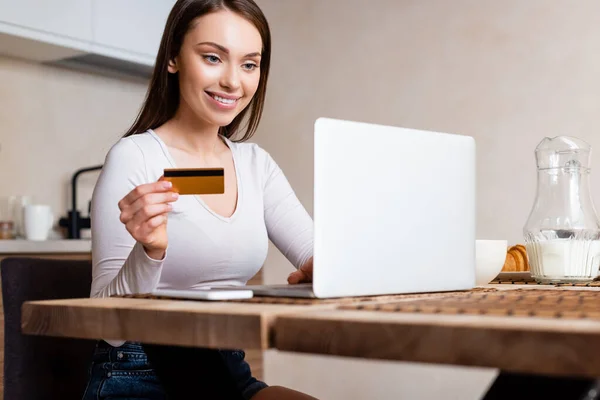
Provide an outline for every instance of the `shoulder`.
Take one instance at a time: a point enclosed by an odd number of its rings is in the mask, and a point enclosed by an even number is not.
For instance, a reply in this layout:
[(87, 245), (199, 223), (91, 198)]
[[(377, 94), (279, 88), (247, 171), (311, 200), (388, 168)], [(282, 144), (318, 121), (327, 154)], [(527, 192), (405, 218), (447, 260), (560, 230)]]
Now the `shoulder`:
[(160, 148), (154, 137), (148, 132), (143, 133), (121, 138), (115, 143), (108, 152), (108, 157), (117, 155), (121, 156), (142, 157), (147, 154)]
[(106, 163), (116, 163), (125, 166), (144, 166), (152, 169), (153, 166), (162, 166), (162, 164), (167, 163), (167, 158), (164, 150), (157, 138), (148, 131), (143, 133), (133, 135), (122, 138), (113, 145), (106, 156)]
[(235, 153), (239, 166), (255, 178), (261, 184), (264, 189), (269, 182), (271, 182), (278, 177), (283, 175), (283, 172), (279, 166), (268, 151), (264, 149), (256, 143), (242, 142), (244, 143), (234, 143), (231, 150)]
[(108, 152), (107, 157), (108, 158), (122, 157), (125, 156), (134, 157), (141, 156), (143, 153), (141, 146), (138, 144), (139, 140), (133, 136), (124, 137), (120, 139), (114, 144), (112, 146)]
[(228, 141), (229, 146), (235, 154), (237, 159), (246, 165), (250, 165), (256, 167), (266, 167), (275, 162), (270, 154), (270, 153), (257, 144), (249, 142), (234, 142)]
[(144, 180), (154, 180), (156, 176), (160, 176), (162, 153), (163, 150), (154, 137), (148, 132), (121, 138), (111, 147), (106, 156), (103, 169), (108, 173), (116, 174), (126, 176), (137, 176), (139, 183), (142, 178)]

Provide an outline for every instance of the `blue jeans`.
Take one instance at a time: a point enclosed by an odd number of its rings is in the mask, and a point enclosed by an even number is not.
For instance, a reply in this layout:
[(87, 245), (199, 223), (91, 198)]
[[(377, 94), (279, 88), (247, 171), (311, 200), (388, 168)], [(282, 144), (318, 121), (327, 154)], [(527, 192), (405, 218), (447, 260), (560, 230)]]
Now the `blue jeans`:
[[(127, 342), (119, 347), (114, 347), (103, 341), (98, 341), (89, 371), (89, 381), (82, 400), (128, 400), (132, 399), (169, 400), (181, 398), (192, 399), (233, 399), (248, 400), (267, 385), (253, 377), (243, 351), (223, 350), (213, 350), (159, 346), (148, 346), (133, 342)], [(152, 348), (158, 348), (164, 356), (158, 356)], [(153, 364), (151, 365), (148, 354), (152, 355)]]

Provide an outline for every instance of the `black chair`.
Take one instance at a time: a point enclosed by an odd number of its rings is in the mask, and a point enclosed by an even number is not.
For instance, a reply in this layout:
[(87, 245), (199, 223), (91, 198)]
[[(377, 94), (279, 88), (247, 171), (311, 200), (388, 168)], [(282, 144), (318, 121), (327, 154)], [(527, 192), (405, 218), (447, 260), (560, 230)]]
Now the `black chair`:
[(22, 335), (21, 330), (21, 305), (26, 301), (89, 297), (91, 281), (91, 262), (87, 261), (16, 258), (5, 258), (0, 265), (5, 324), (4, 391), (4, 400), (32, 400), (43, 399), (80, 400), (87, 384), (88, 370), (95, 347), (96, 341), (90, 340)]

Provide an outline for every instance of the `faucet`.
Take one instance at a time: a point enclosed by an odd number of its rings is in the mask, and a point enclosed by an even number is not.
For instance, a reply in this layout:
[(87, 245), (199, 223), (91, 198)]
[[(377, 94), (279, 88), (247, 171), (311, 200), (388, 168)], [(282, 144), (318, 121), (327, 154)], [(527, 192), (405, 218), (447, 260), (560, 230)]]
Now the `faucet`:
[(87, 229), (91, 228), (91, 220), (89, 216), (91, 205), (91, 201), (88, 207), (88, 217), (81, 217), (80, 213), (77, 209), (77, 179), (81, 174), (102, 169), (103, 165), (98, 165), (91, 167), (83, 168), (76, 171), (73, 175), (71, 181), (72, 191), (71, 189), (72, 199), (71, 210), (68, 211), (68, 216), (65, 218), (60, 218), (59, 222), (59, 226), (67, 228), (68, 239), (81, 239), (81, 229)]

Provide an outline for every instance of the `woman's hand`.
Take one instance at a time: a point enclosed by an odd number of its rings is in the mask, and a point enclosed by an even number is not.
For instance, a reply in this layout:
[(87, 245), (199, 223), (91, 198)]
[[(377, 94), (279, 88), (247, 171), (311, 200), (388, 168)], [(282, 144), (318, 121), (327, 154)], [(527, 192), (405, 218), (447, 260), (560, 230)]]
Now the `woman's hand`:
[(120, 218), (121, 222), (126, 226), (127, 230), (137, 242), (141, 243), (149, 257), (155, 259), (163, 259), (168, 245), (167, 230), (167, 220), (168, 212), (172, 210), (171, 202), (176, 201), (179, 195), (171, 190), (172, 186), (170, 182), (164, 181), (162, 179), (157, 182), (148, 184), (139, 185), (124, 197), (118, 204), (121, 211)]
[(288, 283), (290, 284), (307, 283), (312, 282), (313, 274), (313, 258), (311, 257), (308, 261), (297, 270), (292, 273), (288, 276)]

